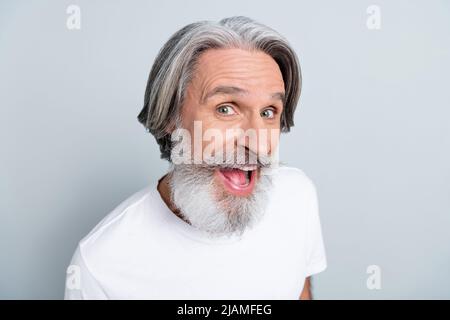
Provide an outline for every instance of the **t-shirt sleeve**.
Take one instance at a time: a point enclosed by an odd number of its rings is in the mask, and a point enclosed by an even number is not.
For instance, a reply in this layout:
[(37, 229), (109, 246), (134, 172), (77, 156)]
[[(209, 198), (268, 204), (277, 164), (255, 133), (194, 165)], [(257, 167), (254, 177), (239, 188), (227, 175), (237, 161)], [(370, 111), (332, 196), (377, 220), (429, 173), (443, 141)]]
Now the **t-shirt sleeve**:
[(311, 192), (309, 200), (309, 210), (307, 218), (307, 254), (306, 277), (319, 273), (325, 270), (327, 266), (327, 263), (325, 249), (322, 234), (321, 224), (319, 214), (319, 210), (317, 190), (313, 182), (311, 180)]
[(81, 252), (80, 246), (78, 246), (73, 256), (70, 264), (66, 272), (66, 278), (64, 300), (103, 300), (108, 298), (101, 286), (92, 274), (86, 264)]

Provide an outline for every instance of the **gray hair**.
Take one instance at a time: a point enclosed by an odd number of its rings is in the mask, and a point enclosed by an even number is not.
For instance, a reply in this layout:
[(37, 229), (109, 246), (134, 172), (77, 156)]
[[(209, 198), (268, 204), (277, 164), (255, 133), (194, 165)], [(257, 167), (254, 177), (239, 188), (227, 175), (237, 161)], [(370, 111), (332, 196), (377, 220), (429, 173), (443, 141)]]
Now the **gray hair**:
[(160, 148), (161, 158), (171, 161), (170, 156), (172, 148), (171, 131), (179, 121), (180, 109), (182, 105), (186, 88), (192, 78), (199, 57), (205, 50), (215, 48), (239, 48), (249, 50), (259, 50), (271, 56), (277, 63), (282, 74), (285, 86), (285, 99), (280, 126), (281, 132), (289, 132), (294, 123), (293, 119), (295, 110), (299, 99), (301, 88), (301, 70), (296, 54), (286, 39), (274, 30), (247, 17), (241, 16), (236, 16), (223, 19), (218, 22), (204, 21), (192, 23), (184, 27), (171, 36), (158, 53), (150, 72), (145, 93), (144, 106), (138, 116), (139, 122), (145, 126), (146, 130), (153, 134)]

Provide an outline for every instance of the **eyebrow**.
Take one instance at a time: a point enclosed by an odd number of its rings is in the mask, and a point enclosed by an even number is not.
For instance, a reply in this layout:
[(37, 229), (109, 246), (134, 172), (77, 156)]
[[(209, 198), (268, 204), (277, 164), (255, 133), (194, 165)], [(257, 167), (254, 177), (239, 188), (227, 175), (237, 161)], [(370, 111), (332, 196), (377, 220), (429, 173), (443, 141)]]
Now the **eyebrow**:
[[(226, 94), (230, 95), (235, 94), (240, 95), (244, 95), (248, 94), (248, 91), (244, 89), (238, 87), (232, 86), (218, 86), (216, 87), (210, 91), (200, 99), (200, 104), (204, 104), (208, 99), (215, 95)], [(285, 102), (285, 93), (283, 92), (276, 92), (271, 95), (271, 99), (281, 100), (284, 106)]]

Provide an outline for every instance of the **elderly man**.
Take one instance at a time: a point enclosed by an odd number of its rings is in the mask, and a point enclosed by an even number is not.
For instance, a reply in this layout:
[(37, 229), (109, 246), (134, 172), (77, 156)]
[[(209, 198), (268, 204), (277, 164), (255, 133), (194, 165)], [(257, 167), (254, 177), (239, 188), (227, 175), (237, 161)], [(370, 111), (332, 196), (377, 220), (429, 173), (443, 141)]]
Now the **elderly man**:
[(70, 299), (311, 299), (310, 276), (326, 269), (326, 259), (321, 230), (316, 187), (301, 169), (278, 165), (279, 132), (288, 132), (293, 123), (294, 112), (300, 95), (301, 80), (300, 69), (296, 55), (286, 40), (272, 29), (248, 18), (240, 16), (223, 19), (218, 23), (206, 21), (189, 24), (174, 34), (163, 47), (156, 58), (149, 76), (143, 108), (137, 118), (155, 138), (160, 147), (162, 157), (170, 162), (169, 172), (123, 202), (108, 215), (79, 243), (68, 270), (65, 298)]

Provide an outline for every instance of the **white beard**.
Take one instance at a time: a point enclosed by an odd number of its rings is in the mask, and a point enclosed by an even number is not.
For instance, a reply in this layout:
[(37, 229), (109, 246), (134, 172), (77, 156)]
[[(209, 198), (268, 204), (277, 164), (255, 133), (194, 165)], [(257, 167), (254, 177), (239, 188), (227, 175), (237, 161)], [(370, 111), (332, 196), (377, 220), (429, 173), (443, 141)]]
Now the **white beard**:
[(261, 173), (256, 183), (252, 194), (246, 197), (240, 197), (227, 193), (223, 187), (214, 179), (214, 172), (212, 169), (189, 164), (184, 164), (176, 165), (172, 164), (171, 172), (169, 174), (169, 181), (171, 192), (171, 199), (175, 206), (179, 209), (181, 214), (195, 227), (208, 233), (213, 236), (229, 235), (234, 234), (242, 235), (248, 227), (253, 227), (263, 216), (268, 202), (270, 189), (272, 185), (272, 176), (263, 173), (265, 168), (260, 169)]

